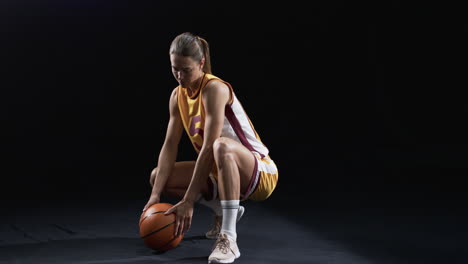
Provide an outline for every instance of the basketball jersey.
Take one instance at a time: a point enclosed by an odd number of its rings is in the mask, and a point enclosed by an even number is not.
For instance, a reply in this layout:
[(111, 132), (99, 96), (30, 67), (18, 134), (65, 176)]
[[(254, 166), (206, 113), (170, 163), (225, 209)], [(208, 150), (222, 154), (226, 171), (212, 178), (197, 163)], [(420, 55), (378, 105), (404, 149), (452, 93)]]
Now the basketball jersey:
[(204, 74), (199, 87), (193, 94), (189, 95), (188, 89), (180, 86), (177, 87), (177, 94), (178, 106), (184, 127), (197, 153), (202, 149), (205, 120), (205, 112), (202, 98), (204, 89), (209, 82), (215, 80), (219, 80), (228, 86), (230, 90), (230, 100), (225, 107), (225, 112), (224, 123), (220, 137), (226, 137), (235, 140), (243, 145), (252, 152), (256, 152), (262, 157), (268, 156), (269, 152), (268, 148), (263, 144), (253, 125), (236, 96), (230, 84), (211, 74)]

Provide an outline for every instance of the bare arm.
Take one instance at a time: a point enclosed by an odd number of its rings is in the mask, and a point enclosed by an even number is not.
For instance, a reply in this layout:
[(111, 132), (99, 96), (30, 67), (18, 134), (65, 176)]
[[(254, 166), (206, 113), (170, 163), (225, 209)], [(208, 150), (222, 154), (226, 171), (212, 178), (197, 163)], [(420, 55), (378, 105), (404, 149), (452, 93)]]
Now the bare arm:
[(177, 103), (177, 87), (172, 93), (170, 98), (169, 107), (170, 118), (168, 123), (165, 140), (159, 155), (158, 162), (158, 169), (153, 186), (150, 200), (144, 210), (153, 203), (159, 202), (161, 193), (166, 183), (168, 178), (171, 173), (177, 157), (178, 147), (183, 130), (183, 126)]
[(203, 100), (205, 108), (205, 121), (203, 145), (197, 159), (191, 181), (183, 199), (171, 208), (164, 214), (176, 213), (176, 218), (175, 235), (177, 236), (188, 231), (191, 225), (193, 213), (193, 205), (201, 189), (202, 184), (206, 182), (208, 176), (214, 164), (213, 145), (216, 139), (220, 137), (224, 121), (224, 116), (225, 106), (229, 99), (230, 94), (229, 87), (219, 81), (214, 81), (205, 87), (203, 94)]
[(220, 137), (224, 123), (225, 111), (225, 107), (229, 100), (230, 96), (230, 90), (225, 84), (217, 81), (214, 81), (207, 85), (203, 94), (203, 99), (205, 110), (205, 121), (203, 145), (198, 156), (195, 166), (191, 182), (183, 200), (188, 202), (193, 203), (200, 192), (202, 184), (206, 182), (208, 176), (214, 164), (213, 145), (216, 139)]

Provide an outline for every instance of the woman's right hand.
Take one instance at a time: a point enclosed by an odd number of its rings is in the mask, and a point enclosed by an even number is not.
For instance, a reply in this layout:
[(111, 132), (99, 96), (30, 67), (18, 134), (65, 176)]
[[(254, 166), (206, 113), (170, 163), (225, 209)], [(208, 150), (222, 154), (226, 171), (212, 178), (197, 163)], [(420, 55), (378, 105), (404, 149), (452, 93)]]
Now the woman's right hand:
[(144, 207), (142, 211), (144, 212), (145, 211), (152, 205), (160, 202), (160, 197), (155, 195), (151, 195), (147, 203)]

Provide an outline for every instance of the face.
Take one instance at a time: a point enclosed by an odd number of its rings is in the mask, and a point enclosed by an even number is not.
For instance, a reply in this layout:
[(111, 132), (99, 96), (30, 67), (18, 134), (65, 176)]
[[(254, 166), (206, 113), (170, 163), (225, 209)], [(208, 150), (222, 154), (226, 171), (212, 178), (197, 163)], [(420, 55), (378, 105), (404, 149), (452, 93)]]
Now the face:
[(192, 85), (202, 74), (203, 62), (199, 63), (195, 61), (190, 57), (182, 56), (171, 54), (170, 57), (171, 65), (173, 74), (175, 78), (179, 83), (183, 87), (191, 87)]

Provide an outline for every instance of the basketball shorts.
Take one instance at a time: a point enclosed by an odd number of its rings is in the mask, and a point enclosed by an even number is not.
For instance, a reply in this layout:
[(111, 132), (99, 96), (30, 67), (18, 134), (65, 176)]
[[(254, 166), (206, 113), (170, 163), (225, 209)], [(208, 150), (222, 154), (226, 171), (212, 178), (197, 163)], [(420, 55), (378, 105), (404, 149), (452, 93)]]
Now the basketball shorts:
[[(248, 200), (261, 201), (267, 199), (273, 192), (276, 187), (278, 179), (278, 170), (276, 165), (272, 159), (268, 156), (262, 157), (258, 152), (252, 152), (255, 158), (255, 165), (249, 185), (246, 192), (241, 194), (240, 201)], [(208, 184), (210, 185), (210, 189), (212, 189), (212, 193), (211, 197), (214, 199), (218, 197), (217, 178), (216, 168), (214, 168), (208, 180)]]

